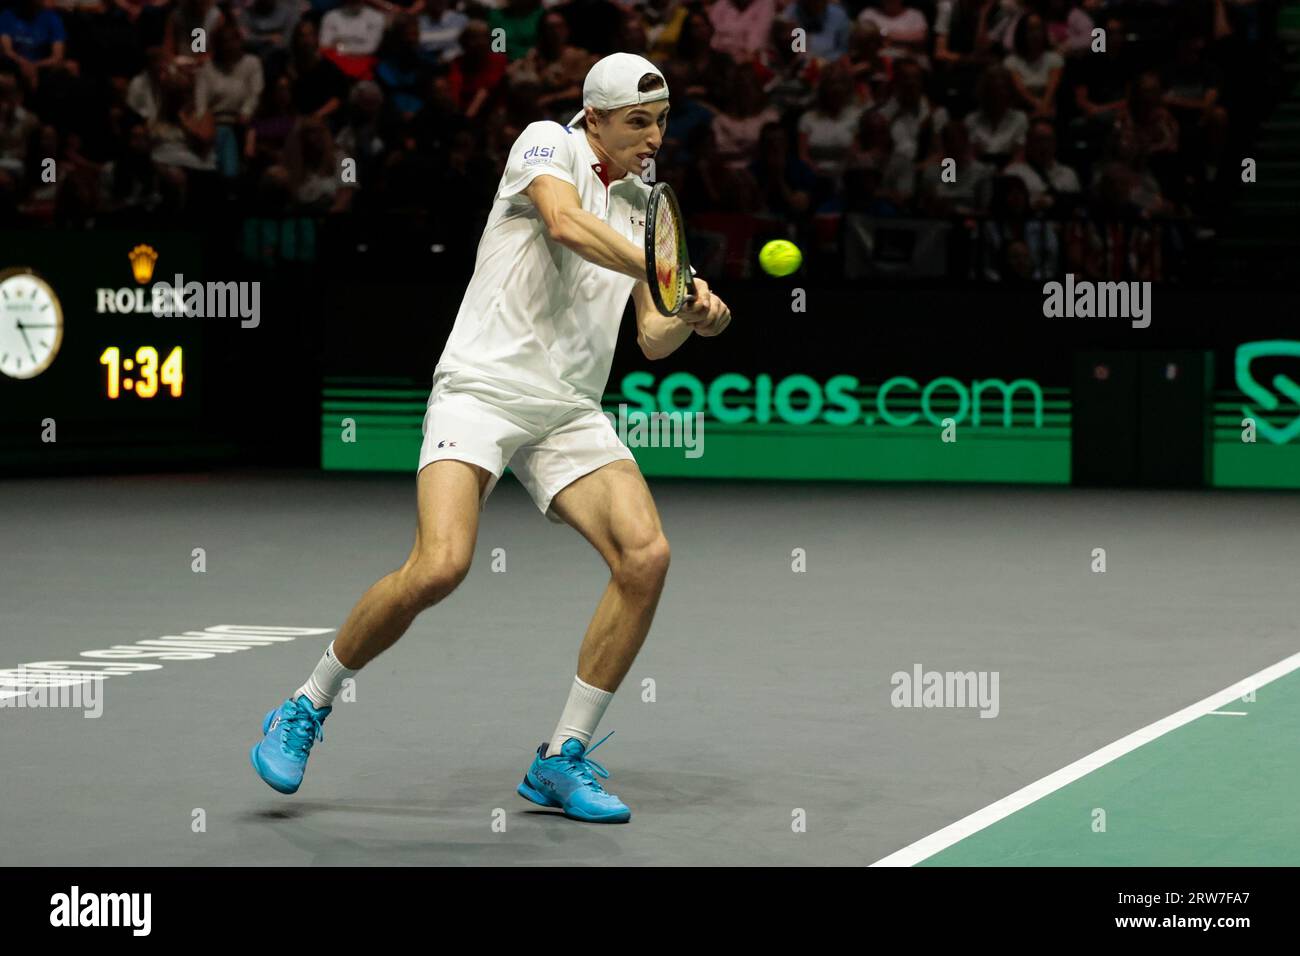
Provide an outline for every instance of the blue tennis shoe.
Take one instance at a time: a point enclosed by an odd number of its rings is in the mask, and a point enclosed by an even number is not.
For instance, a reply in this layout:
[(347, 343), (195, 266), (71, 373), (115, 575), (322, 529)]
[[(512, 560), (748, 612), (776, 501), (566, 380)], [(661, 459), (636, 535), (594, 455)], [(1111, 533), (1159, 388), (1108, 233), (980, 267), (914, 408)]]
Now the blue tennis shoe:
[(333, 707), (315, 708), (304, 693), (295, 699), (289, 699), (266, 715), (263, 724), (264, 739), (252, 747), (250, 757), (254, 768), (262, 779), (275, 790), (287, 794), (293, 794), (298, 790), (302, 782), (308, 757), (316, 739), (323, 740), (322, 724), (331, 712)]
[(565, 741), (559, 753), (547, 757), (548, 743), (543, 743), (538, 749), (531, 766), (516, 790), (520, 795), (538, 805), (561, 808), (567, 817), (587, 822), (614, 823), (628, 822), (631, 810), (616, 796), (606, 792), (596, 777), (609, 778), (609, 772), (587, 756), (611, 735), (607, 736), (587, 750), (579, 739), (571, 737)]

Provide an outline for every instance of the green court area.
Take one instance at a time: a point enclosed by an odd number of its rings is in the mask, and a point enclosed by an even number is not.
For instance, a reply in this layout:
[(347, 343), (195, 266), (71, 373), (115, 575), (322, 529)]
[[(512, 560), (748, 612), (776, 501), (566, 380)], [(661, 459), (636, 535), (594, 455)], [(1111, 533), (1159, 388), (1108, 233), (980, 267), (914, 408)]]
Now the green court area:
[(1254, 700), (1236, 698), (1143, 745), (923, 860), (923, 866), (1293, 866), (1300, 856), (1300, 671), (1293, 671), (1254, 690)]

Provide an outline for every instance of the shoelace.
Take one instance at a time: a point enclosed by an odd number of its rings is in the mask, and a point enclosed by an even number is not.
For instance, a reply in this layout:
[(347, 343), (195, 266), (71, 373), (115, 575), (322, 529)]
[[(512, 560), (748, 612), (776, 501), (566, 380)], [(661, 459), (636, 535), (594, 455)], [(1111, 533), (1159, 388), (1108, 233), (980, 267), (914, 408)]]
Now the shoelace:
[(590, 759), (588, 755), (613, 734), (612, 730), (595, 745), (585, 750), (583, 755), (572, 759), (573, 772), (581, 780), (582, 785), (600, 792), (604, 792), (599, 782), (592, 775), (592, 771), (604, 778), (610, 777), (608, 771), (596, 761)]
[(293, 712), (287, 713), (282, 722), (282, 746), (288, 751), (305, 757), (312, 747), (315, 740), (323, 740), (323, 729), (321, 721), (302, 708), (297, 706), (295, 700)]

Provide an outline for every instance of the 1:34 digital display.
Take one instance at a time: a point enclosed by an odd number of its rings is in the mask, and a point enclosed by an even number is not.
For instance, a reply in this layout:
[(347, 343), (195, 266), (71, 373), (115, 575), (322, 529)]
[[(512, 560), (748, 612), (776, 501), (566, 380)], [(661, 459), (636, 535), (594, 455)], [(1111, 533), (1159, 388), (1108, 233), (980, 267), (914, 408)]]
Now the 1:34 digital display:
[(106, 368), (104, 385), (106, 397), (117, 400), (123, 391), (132, 392), (140, 399), (152, 399), (161, 392), (164, 396), (181, 398), (184, 384), (183, 349), (179, 346), (174, 346), (161, 362), (159, 350), (146, 344), (136, 349), (133, 357), (123, 358), (119, 346), (108, 346), (99, 357), (100, 364)]

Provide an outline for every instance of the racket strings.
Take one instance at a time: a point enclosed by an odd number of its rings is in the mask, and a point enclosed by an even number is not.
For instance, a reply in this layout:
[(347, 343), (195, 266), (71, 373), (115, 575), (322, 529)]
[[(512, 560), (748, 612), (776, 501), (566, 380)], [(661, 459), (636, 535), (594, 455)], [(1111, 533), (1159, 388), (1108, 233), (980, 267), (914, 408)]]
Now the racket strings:
[(670, 203), (661, 201), (657, 206), (655, 217), (655, 268), (660, 294), (665, 306), (674, 311), (683, 296), (685, 286), (680, 253), (684, 238)]

